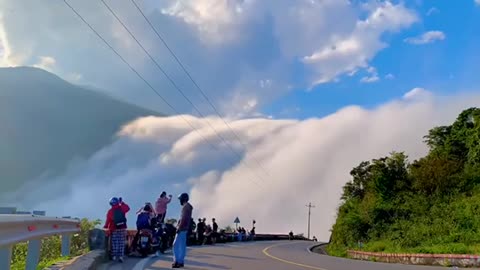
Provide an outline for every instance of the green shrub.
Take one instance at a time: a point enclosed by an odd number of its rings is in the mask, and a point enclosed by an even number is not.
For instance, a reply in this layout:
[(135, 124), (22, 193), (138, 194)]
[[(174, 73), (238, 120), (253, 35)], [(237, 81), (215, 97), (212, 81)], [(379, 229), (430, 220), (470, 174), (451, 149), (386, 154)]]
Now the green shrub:
[[(43, 269), (59, 261), (65, 260), (70, 257), (61, 257), (61, 240), (60, 236), (53, 236), (43, 239), (42, 239), (39, 264), (37, 269)], [(71, 256), (76, 256), (84, 254), (88, 251), (88, 232), (100, 224), (100, 220), (90, 221), (87, 219), (81, 219), (81, 231), (77, 234), (73, 235), (71, 241)], [(28, 248), (28, 243), (19, 243), (12, 248), (12, 270), (21, 270), (25, 269), (26, 259)]]

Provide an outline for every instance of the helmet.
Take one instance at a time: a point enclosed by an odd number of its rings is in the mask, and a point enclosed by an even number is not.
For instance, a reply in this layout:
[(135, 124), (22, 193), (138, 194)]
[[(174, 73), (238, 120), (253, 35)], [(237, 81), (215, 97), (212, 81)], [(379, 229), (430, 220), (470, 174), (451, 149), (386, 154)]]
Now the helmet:
[(188, 202), (189, 200), (189, 195), (187, 193), (183, 193), (179, 195), (178, 198), (180, 201)]
[(110, 205), (113, 206), (119, 204), (119, 199), (116, 197), (112, 197), (109, 202)]

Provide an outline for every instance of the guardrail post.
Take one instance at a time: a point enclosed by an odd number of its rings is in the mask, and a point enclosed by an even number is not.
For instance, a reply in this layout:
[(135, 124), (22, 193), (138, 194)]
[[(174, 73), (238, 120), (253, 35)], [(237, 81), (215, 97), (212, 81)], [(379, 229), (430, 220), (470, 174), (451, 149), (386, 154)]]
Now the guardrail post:
[(65, 234), (61, 236), (62, 241), (61, 246), (61, 252), (62, 256), (69, 256), (70, 254), (70, 244), (71, 236), (66, 234)]
[(5, 270), (10, 270), (11, 260), (12, 252), (12, 248), (11, 246), (9, 247), (1, 248), (0, 251), (0, 269)]
[(33, 239), (35, 240), (30, 240), (28, 243), (28, 251), (26, 261), (26, 270), (35, 270), (37, 267), (39, 260), (40, 256), (41, 240), (39, 239)]

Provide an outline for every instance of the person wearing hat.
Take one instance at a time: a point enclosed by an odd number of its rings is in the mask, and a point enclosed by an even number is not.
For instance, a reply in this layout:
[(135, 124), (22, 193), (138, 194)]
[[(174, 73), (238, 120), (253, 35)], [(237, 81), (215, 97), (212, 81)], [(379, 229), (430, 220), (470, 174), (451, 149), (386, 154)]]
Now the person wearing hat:
[(104, 227), (108, 232), (111, 238), (111, 243), (113, 259), (114, 261), (118, 260), (123, 263), (123, 258), (126, 239), (126, 235), (127, 223), (126, 214), (129, 212), (130, 208), (121, 198), (114, 197), (110, 199), (109, 203), (111, 207), (107, 213), (106, 221)]
[(190, 224), (192, 217), (193, 208), (189, 201), (189, 195), (186, 193), (182, 193), (178, 198), (182, 207), (181, 214), (177, 227), (177, 233), (173, 245), (174, 263), (172, 264), (172, 268), (179, 268), (184, 267), (184, 262), (186, 254), (187, 238), (187, 234), (190, 228)]

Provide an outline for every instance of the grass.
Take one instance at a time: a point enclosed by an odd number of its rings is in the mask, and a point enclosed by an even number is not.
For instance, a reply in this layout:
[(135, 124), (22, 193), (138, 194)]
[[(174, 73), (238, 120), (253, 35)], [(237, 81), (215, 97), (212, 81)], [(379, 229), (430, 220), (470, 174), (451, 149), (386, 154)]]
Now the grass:
[[(402, 248), (389, 241), (373, 241), (371, 242), (365, 243), (363, 248), (354, 247), (356, 248), (350, 248), (353, 250), (373, 252), (396, 253), (426, 254), (459, 254), (480, 255), (480, 245), (467, 245), (463, 243), (451, 243), (441, 244), (421, 245), (416, 247), (408, 248)], [(327, 249), (329, 254), (333, 256), (344, 257), (346, 256), (346, 250), (342, 249), (336, 249), (328, 247)]]
[[(38, 270), (42, 270), (53, 265), (57, 263), (71, 259), (71, 257), (67, 256), (65, 257), (59, 257), (57, 258), (40, 261), (37, 267), (35, 268)], [(20, 261), (13, 263), (11, 266), (11, 270), (24, 270), (26, 266), (26, 261)]]

